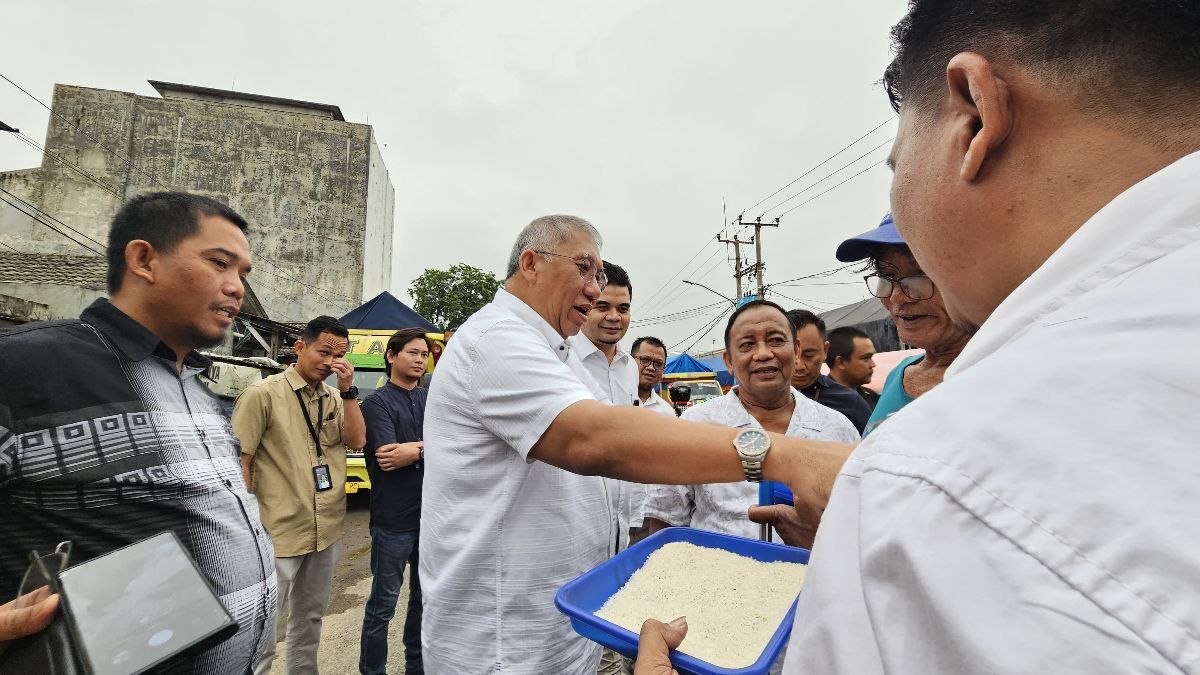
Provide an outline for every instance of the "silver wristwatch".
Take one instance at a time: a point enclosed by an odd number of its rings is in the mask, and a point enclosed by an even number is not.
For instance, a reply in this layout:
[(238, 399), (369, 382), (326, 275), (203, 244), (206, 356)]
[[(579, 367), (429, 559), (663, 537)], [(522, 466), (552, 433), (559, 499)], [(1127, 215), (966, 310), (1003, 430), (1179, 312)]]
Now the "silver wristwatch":
[(768, 434), (760, 429), (747, 429), (738, 433), (733, 439), (733, 443), (743, 467), (747, 481), (759, 483), (762, 479), (762, 465), (771, 445), (771, 440)]

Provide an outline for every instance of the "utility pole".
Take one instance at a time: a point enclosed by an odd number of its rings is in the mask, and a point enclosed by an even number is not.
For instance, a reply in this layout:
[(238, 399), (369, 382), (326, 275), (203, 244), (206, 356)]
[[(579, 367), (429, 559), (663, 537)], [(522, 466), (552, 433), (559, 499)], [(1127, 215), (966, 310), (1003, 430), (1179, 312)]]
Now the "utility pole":
[(763, 223), (761, 216), (755, 219), (754, 223), (744, 223), (740, 214), (736, 223), (740, 226), (747, 224), (754, 226), (755, 233), (752, 240), (755, 244), (756, 258), (756, 263), (752, 266), (747, 267), (747, 271), (755, 271), (757, 280), (757, 295), (759, 299), (763, 299), (765, 291), (763, 279), (763, 273), (765, 265), (762, 261), (761, 232), (761, 227), (778, 227), (780, 222), (780, 218), (776, 218), (774, 223)]
[(754, 236), (748, 241), (741, 240), (735, 235), (733, 239), (723, 238), (718, 234), (716, 238), (720, 243), (733, 244), (735, 249), (735, 262), (734, 273), (736, 284), (736, 297), (741, 299), (742, 293), (742, 277), (749, 273), (753, 269), (750, 267), (743, 269), (741, 261), (742, 260), (740, 246), (744, 244), (750, 244), (755, 242)]

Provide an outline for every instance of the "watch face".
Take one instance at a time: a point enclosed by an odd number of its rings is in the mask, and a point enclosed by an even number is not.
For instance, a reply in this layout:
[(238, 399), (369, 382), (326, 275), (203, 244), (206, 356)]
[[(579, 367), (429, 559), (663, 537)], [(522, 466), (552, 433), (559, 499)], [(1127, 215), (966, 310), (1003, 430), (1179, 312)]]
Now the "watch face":
[(735, 442), (737, 447), (742, 453), (753, 456), (765, 453), (769, 446), (770, 442), (769, 436), (764, 431), (752, 429), (743, 431), (735, 437)]

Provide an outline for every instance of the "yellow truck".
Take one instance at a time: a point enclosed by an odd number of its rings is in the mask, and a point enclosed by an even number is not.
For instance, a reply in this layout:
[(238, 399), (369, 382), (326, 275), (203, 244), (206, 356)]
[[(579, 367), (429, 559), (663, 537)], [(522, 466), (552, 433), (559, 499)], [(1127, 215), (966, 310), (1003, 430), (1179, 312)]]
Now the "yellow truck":
[[(355, 368), (353, 383), (358, 387), (360, 400), (385, 383), (388, 378), (385, 368), (385, 356), (387, 341), (395, 331), (356, 329), (349, 329), (349, 349), (346, 358)], [(345, 491), (349, 494), (371, 489), (370, 479), (366, 468), (365, 457), (362, 451), (347, 453), (347, 473)], [(432, 373), (444, 347), (445, 342), (443, 333), (425, 333), (433, 344), (428, 363), (427, 374)]]

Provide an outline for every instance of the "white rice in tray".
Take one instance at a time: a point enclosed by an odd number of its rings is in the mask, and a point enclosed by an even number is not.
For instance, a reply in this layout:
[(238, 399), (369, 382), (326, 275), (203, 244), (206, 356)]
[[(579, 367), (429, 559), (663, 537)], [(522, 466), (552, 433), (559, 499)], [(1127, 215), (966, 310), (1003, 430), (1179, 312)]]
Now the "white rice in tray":
[(638, 634), (645, 619), (652, 618), (666, 622), (681, 616), (687, 617), (688, 631), (678, 650), (716, 666), (733, 669), (751, 666), (759, 657), (800, 591), (807, 566), (798, 563), (764, 562), (719, 549), (699, 546), (684, 542), (671, 542), (650, 555), (644, 565), (632, 575), (628, 582), (597, 611), (594, 615)]

